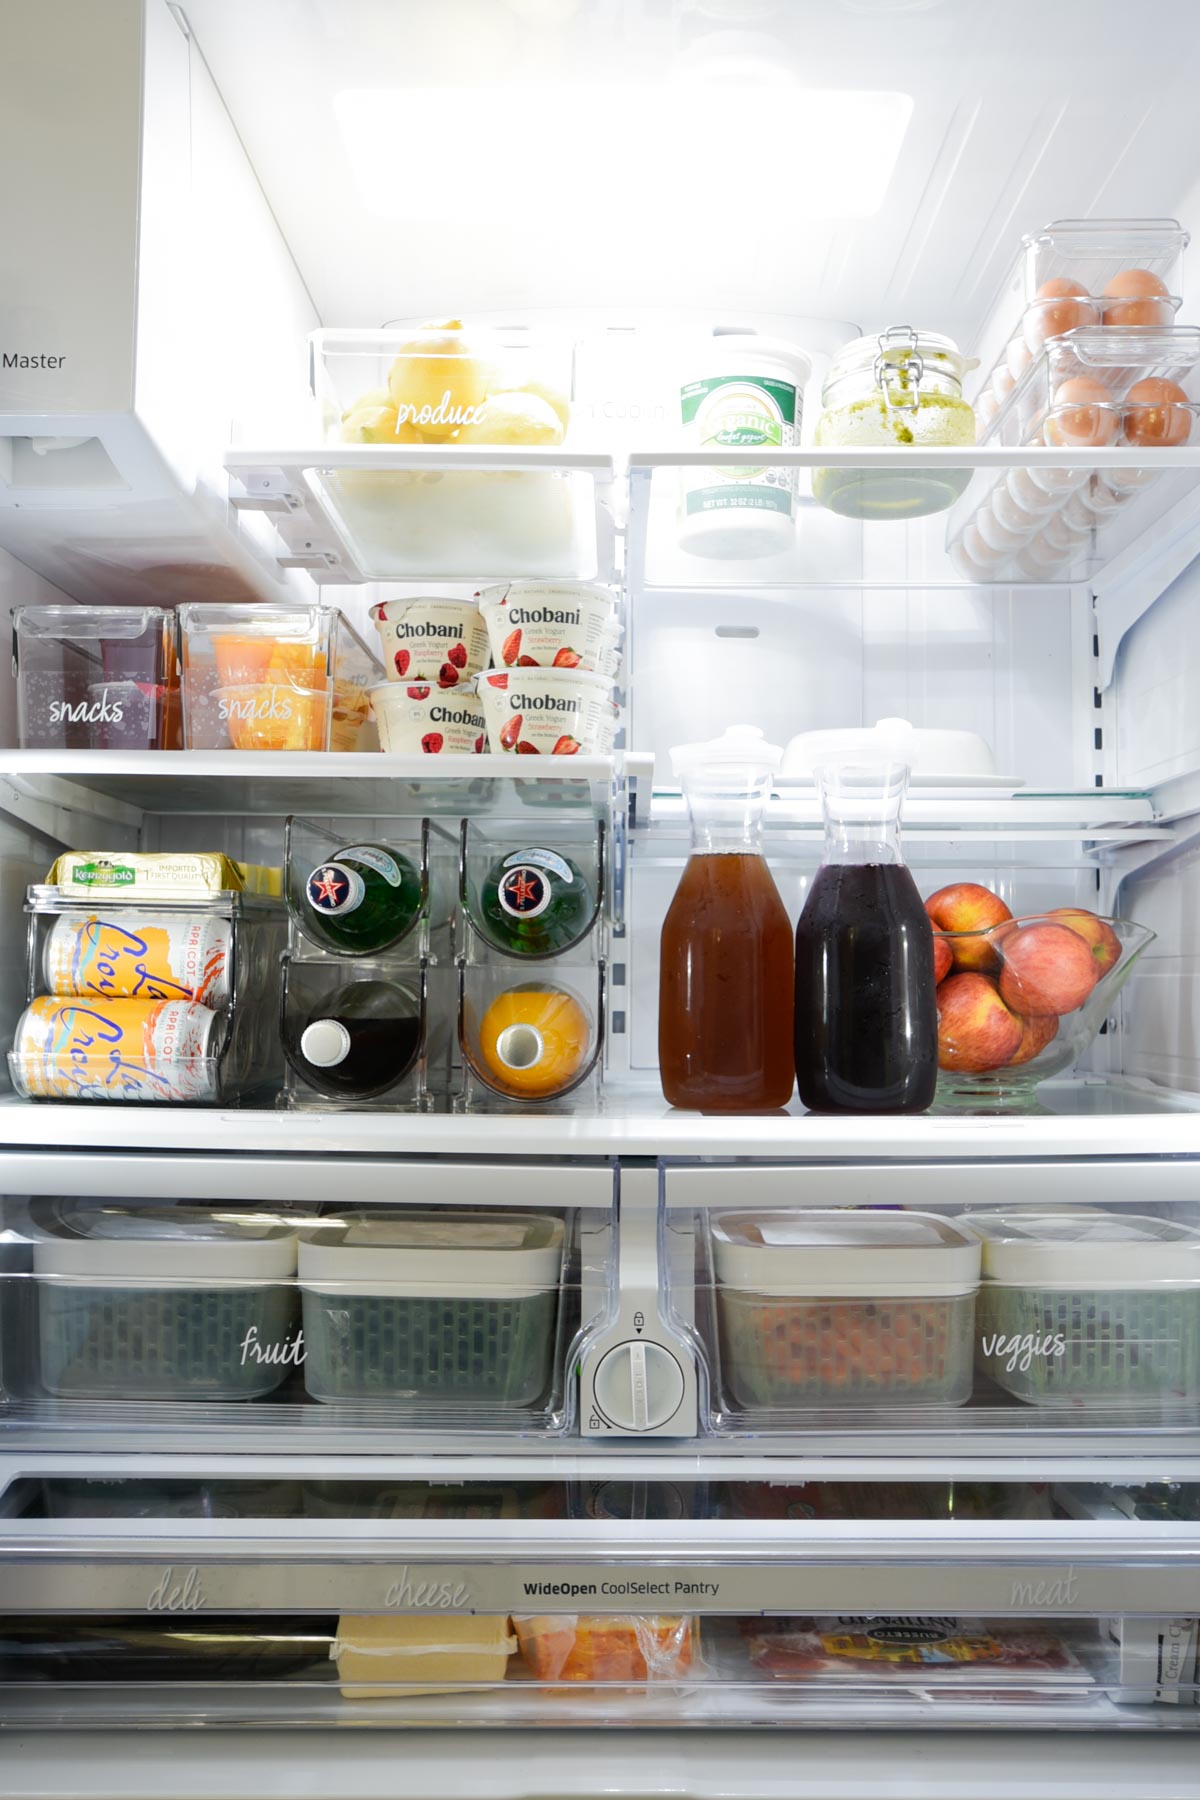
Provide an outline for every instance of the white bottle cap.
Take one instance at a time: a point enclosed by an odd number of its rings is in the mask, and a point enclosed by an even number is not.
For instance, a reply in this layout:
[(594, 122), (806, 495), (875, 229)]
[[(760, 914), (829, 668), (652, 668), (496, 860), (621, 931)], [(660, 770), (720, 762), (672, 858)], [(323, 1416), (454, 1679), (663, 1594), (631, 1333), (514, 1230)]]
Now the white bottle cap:
[(345, 1059), (351, 1048), (351, 1036), (347, 1028), (340, 1021), (333, 1019), (320, 1019), (312, 1022), (305, 1028), (300, 1041), (300, 1050), (304, 1058), (316, 1068), (327, 1068), (335, 1066)]

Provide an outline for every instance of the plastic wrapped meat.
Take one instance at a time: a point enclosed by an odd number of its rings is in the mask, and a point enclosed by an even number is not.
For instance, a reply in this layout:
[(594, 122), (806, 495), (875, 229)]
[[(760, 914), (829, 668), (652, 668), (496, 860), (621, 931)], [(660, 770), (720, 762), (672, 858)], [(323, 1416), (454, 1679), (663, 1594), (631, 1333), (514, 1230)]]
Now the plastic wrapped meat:
[(676, 1680), (685, 1675), (692, 1665), (695, 1625), (691, 1617), (643, 1615), (529, 1615), (512, 1617), (523, 1658), (532, 1675), (541, 1681), (632, 1682)]
[(846, 1618), (747, 1621), (744, 1628), (752, 1664), (761, 1671), (781, 1679), (840, 1676), (911, 1682), (919, 1671), (919, 1680), (978, 1682), (982, 1685), (1017, 1682), (1044, 1674), (1075, 1683), (1092, 1680), (1064, 1639), (1049, 1628), (1027, 1623), (989, 1623), (973, 1618)]

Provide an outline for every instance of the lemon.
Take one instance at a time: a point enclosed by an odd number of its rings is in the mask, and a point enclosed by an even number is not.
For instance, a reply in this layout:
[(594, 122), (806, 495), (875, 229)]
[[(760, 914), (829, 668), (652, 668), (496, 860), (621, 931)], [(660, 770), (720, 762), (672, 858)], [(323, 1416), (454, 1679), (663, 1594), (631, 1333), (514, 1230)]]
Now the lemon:
[(558, 417), (565, 432), (569, 424), (570, 414), (570, 404), (564, 393), (552, 383), (537, 378), (516, 382), (514, 391), (530, 394), (545, 402)]
[(564, 425), (548, 401), (528, 391), (491, 394), (486, 400), (481, 418), (461, 428), (456, 441), (462, 444), (496, 444), (520, 446), (557, 445), (563, 441)]
[(399, 424), (395, 407), (385, 400), (382, 404), (366, 404), (360, 400), (343, 418), (341, 436), (345, 443), (384, 445), (393, 444), (418, 444), (424, 441), (421, 432), (409, 424)]
[(388, 394), (400, 420), (419, 429), (423, 439), (433, 442), (447, 441), (453, 432), (468, 421), (486, 397), (487, 367), (471, 353), (459, 319), (433, 323), (402, 345), (388, 373)]

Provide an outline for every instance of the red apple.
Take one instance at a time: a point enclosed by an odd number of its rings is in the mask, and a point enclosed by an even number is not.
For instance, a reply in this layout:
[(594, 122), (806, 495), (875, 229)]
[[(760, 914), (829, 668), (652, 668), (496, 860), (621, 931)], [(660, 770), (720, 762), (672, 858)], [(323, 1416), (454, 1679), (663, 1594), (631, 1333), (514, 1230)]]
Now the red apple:
[(1100, 975), (1104, 974), (1119, 961), (1122, 951), (1120, 940), (1107, 921), (1082, 908), (1055, 908), (1047, 916), (1060, 919), (1070, 929), (1074, 931), (1089, 944)]
[(1057, 1036), (1058, 1020), (1056, 1016), (1045, 1015), (1021, 1020), (1023, 1029), (1020, 1045), (1007, 1064), (1010, 1068), (1029, 1062)]
[[(1011, 911), (1000, 898), (982, 885), (974, 883), (958, 883), (940, 889), (925, 902), (926, 911), (936, 930), (951, 933), (981, 933), (1012, 918)], [(991, 971), (999, 968), (999, 957), (992, 943), (982, 936), (959, 937), (951, 945), (954, 966), (957, 971)]]
[(939, 1068), (952, 1071), (981, 1072), (1006, 1065), (1022, 1043), (1023, 1023), (1004, 1003), (993, 980), (975, 971), (951, 975), (937, 988)]
[(1013, 925), (1000, 936), (1003, 964), (998, 988), (1003, 1001), (1014, 1011), (1027, 1018), (1070, 1013), (1084, 1003), (1101, 973), (1089, 946), (1072, 928), (1052, 922), (1035, 922), (1025, 926)]
[(935, 984), (940, 984), (950, 972), (953, 961), (953, 956), (949, 942), (943, 937), (934, 935), (934, 962)]

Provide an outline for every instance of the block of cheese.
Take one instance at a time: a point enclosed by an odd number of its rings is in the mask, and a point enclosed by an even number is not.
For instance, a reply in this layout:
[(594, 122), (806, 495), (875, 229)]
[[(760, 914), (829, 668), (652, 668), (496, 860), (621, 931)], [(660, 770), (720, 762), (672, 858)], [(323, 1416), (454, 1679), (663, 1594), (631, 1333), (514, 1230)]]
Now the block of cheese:
[(347, 1699), (371, 1699), (453, 1691), (459, 1684), (502, 1681), (517, 1644), (507, 1615), (394, 1616), (341, 1615), (330, 1655), (337, 1665), (339, 1683)]
[(48, 883), (70, 897), (147, 899), (206, 898), (225, 891), (279, 896), (282, 892), (281, 869), (237, 862), (218, 852), (116, 852), (72, 851), (59, 856), (49, 874)]

